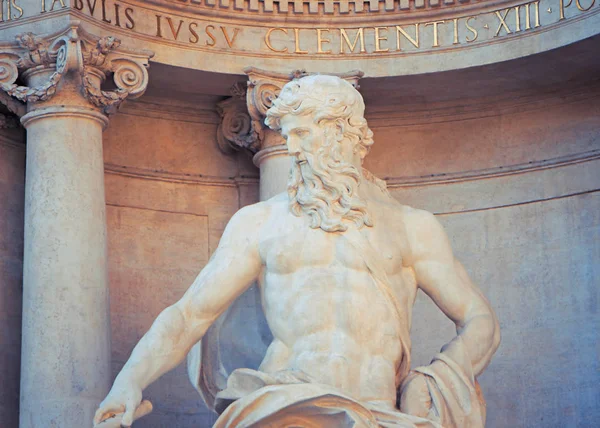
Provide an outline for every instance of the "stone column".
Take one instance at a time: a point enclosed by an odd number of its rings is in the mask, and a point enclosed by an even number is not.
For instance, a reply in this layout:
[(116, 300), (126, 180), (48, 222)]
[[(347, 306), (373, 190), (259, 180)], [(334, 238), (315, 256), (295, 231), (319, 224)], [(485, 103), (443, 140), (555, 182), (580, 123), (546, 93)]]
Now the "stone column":
[[(98, 404), (108, 392), (111, 382), (110, 320), (107, 269), (104, 175), (102, 147), (102, 131), (108, 124), (108, 117), (127, 96), (141, 96), (147, 84), (147, 54), (129, 52), (119, 49), (120, 41), (111, 37), (96, 39), (76, 27), (71, 27), (58, 37), (46, 40), (29, 33), (18, 36), (18, 45), (13, 50), (0, 53), (0, 63), (3, 69), (2, 89), (27, 105), (27, 113), (20, 119), (27, 131), (22, 342), (20, 428), (46, 427), (77, 428), (89, 425)], [(100, 91), (100, 85), (108, 74), (114, 75), (117, 92)], [(14, 84), (19, 73), (28, 86)]]
[(259, 194), (262, 202), (286, 190), (291, 161), (284, 140), (279, 133), (270, 129), (263, 124), (267, 112), (285, 84), (293, 78), (305, 75), (304, 71), (298, 71), (288, 75), (269, 72), (250, 67), (245, 70), (249, 78), (246, 98), (248, 111), (252, 119), (252, 123), (257, 132), (260, 142), (258, 151), (254, 154), (253, 161), (260, 170)]

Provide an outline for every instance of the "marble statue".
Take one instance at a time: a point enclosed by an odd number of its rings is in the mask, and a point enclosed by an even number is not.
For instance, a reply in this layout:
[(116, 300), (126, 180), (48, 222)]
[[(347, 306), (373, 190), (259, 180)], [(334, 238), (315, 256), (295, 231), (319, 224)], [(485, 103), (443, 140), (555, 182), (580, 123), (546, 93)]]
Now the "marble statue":
[[(94, 421), (98, 427), (118, 417), (122, 426), (130, 426), (136, 417), (148, 412), (148, 401), (142, 401), (143, 389), (180, 363), (222, 312), (256, 280), (259, 285), (263, 306), (273, 339), (258, 370), (237, 369), (227, 378), (227, 387), (217, 393), (213, 408), (221, 414), (214, 427), (483, 427), (485, 423), (485, 403), (476, 379), (488, 365), (500, 342), (499, 324), (489, 303), (470, 279), (460, 262), (456, 260), (443, 228), (431, 213), (401, 205), (388, 194), (385, 183), (361, 167), (374, 139), (364, 117), (364, 103), (358, 91), (349, 83), (336, 77), (315, 74), (288, 82), (268, 112), (265, 123), (285, 137), (292, 163), (287, 192), (238, 211), (230, 221), (212, 258), (180, 300), (163, 311), (135, 348), (104, 401), (100, 405)], [(410, 331), (413, 303), (420, 287), (456, 325), (457, 336), (442, 348), (429, 365), (410, 370)]]

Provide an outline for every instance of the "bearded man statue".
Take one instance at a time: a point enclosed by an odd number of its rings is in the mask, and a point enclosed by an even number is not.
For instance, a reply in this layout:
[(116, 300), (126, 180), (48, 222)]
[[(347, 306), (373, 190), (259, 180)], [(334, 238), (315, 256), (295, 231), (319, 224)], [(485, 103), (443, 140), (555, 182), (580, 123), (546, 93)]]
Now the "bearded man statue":
[[(483, 427), (485, 423), (485, 403), (476, 379), (488, 365), (500, 342), (498, 321), (489, 303), (470, 279), (462, 265), (456, 260), (444, 230), (432, 214), (402, 205), (389, 196), (385, 184), (361, 167), (373, 143), (373, 135), (366, 122), (362, 97), (352, 85), (337, 77), (314, 75), (288, 82), (267, 113), (265, 123), (285, 137), (292, 163), (287, 192), (241, 210), (230, 220), (216, 252), (183, 297), (159, 316), (147, 334), (141, 339), (96, 414), (97, 425), (119, 413), (125, 426), (131, 423), (141, 403), (143, 388), (179, 363), (223, 311), (254, 282), (258, 280), (263, 308), (273, 339), (258, 370), (240, 368), (229, 374), (226, 385), (210, 402), (221, 415), (213, 427)], [(427, 294), (456, 325), (457, 334), (428, 365), (410, 370), (410, 330), (412, 310), (418, 288)]]

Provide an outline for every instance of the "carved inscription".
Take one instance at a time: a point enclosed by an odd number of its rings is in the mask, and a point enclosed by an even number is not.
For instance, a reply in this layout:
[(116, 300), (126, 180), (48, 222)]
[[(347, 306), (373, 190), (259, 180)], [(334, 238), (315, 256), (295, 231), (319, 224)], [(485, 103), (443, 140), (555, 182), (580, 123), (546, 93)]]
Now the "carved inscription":
[(483, 16), (467, 16), (442, 20), (419, 22), (392, 26), (348, 28), (292, 28), (277, 27), (268, 29), (265, 35), (264, 43), (269, 51), (277, 53), (312, 54), (354, 54), (399, 52), (438, 48), (445, 46), (469, 44), (477, 41), (483, 32), (488, 32), (487, 38), (494, 38), (537, 28), (541, 26), (540, 13), (540, 0), (492, 12), (493, 22), (498, 26), (494, 34), (489, 34), (490, 25), (477, 22), (483, 22)]
[(116, 2), (108, 5), (107, 4), (106, 0), (73, 0), (73, 7), (80, 11), (84, 11), (91, 16), (107, 24), (111, 24), (121, 28), (124, 28), (132, 30), (135, 28), (135, 22), (133, 17), (134, 9), (130, 7), (127, 7)]
[[(180, 15), (169, 14), (114, 0), (71, 0), (69, 7), (65, 0), (39, 0), (40, 9), (36, 13), (47, 13), (70, 7), (85, 15), (104, 24), (152, 37), (158, 40), (207, 49), (259, 54), (306, 56), (392, 55), (396, 53), (408, 54), (414, 52), (454, 48), (510, 37), (516, 37), (582, 14), (589, 13), (600, 6), (600, 0), (537, 0), (472, 15), (411, 22), (406, 20), (406, 14), (401, 22), (376, 26), (350, 27), (304, 27), (241, 25), (226, 24), (200, 17), (196, 18)], [(28, 11), (18, 4), (21, 0), (0, 0), (0, 24), (28, 15)]]
[(22, 17), (24, 13), (23, 9), (17, 2), (17, 0), (0, 0), (0, 23), (13, 20), (18, 19)]

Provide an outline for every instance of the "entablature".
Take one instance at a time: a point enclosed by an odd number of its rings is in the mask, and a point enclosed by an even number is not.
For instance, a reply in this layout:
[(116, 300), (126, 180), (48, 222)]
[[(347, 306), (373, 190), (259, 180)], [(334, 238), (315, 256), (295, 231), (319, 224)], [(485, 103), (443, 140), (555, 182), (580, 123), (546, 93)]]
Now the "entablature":
[(114, 35), (130, 46), (143, 47), (156, 52), (153, 61), (172, 66), (218, 73), (243, 75), (245, 67), (254, 66), (282, 73), (301, 68), (315, 72), (338, 73), (355, 69), (361, 69), (367, 78), (424, 74), (469, 68), (525, 57), (565, 46), (600, 33), (600, 0), (494, 0), (490, 1), (430, 0), (375, 0), (369, 1), (321, 0), (201, 0), (203, 2), (160, 0), (78, 0), (64, 1), (14, 0), (19, 7), (0, 19), (0, 27), (7, 38), (12, 38), (31, 25), (50, 34), (58, 26), (78, 19), (88, 32), (102, 36)]

